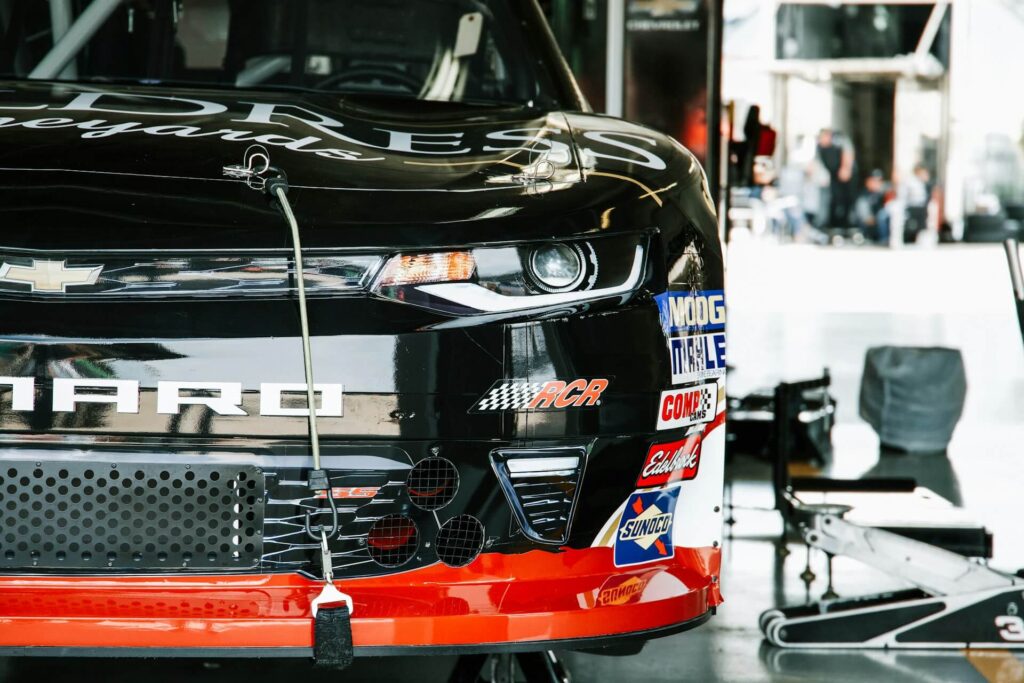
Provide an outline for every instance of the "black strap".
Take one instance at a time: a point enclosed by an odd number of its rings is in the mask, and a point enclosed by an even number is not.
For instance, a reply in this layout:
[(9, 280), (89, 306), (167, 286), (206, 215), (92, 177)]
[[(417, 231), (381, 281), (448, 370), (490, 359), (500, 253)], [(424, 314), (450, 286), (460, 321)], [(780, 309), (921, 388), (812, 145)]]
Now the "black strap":
[(344, 669), (352, 664), (354, 656), (350, 614), (347, 606), (343, 606), (319, 609), (315, 619), (314, 634), (314, 655), (315, 665), (319, 668), (339, 670)]

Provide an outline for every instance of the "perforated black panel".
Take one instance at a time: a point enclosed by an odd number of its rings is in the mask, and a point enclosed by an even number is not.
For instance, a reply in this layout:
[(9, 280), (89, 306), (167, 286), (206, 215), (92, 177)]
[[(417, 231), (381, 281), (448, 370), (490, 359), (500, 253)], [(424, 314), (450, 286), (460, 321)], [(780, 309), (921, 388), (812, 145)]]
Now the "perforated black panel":
[(258, 567), (263, 550), (264, 478), (258, 467), (246, 465), (176, 465), (145, 463), (10, 462), (0, 463), (0, 569), (86, 569), (120, 571), (247, 569)]

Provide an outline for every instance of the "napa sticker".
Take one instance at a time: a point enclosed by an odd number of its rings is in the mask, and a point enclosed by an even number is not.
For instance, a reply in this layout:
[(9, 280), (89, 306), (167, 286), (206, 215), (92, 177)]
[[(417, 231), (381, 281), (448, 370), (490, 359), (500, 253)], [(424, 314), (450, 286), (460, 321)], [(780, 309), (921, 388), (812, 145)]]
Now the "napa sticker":
[(682, 384), (720, 377), (726, 373), (726, 334), (723, 332), (672, 338), (668, 340), (673, 384)]
[(617, 530), (614, 545), (614, 563), (616, 567), (625, 567), (674, 558), (672, 535), (675, 510), (678, 497), (679, 487), (667, 490), (632, 494), (627, 503)]
[(725, 331), (726, 311), (724, 290), (710, 290), (708, 291), (679, 291), (667, 292), (656, 297), (663, 329), (668, 336), (678, 333)]

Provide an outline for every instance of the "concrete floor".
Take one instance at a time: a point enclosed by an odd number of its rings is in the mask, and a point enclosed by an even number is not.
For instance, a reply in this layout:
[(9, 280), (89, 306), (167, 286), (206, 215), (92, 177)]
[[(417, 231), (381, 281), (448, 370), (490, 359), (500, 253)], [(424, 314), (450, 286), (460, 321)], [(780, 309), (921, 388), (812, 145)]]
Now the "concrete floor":
[[(883, 462), (909, 475), (928, 476), (945, 468), (947, 475), (932, 484), (937, 488), (956, 486), (968, 511), (996, 534), (994, 566), (1013, 570), (1024, 566), (1024, 535), (1019, 524), (1024, 468), (1024, 356), (1012, 306), (1003, 256), (998, 246), (951, 246), (931, 251), (817, 248), (740, 242), (730, 249), (730, 364), (738, 369), (730, 378), (730, 393), (737, 394), (781, 380), (816, 377), (826, 365), (832, 370), (839, 408), (834, 476), (859, 476), (879, 466), (878, 440), (857, 415), (857, 397), (865, 349), (882, 344), (951, 346), (963, 350), (970, 388), (965, 413), (950, 446), (948, 460)], [(776, 545), (782, 525), (771, 507), (766, 466), (748, 463), (736, 474), (734, 488), (737, 522), (727, 543), (723, 585), (727, 603), (709, 624), (692, 632), (650, 643), (642, 654), (624, 659), (566, 653), (575, 681), (698, 681), (747, 681), (1024, 682), (1024, 660), (1006, 652), (964, 653), (810, 652), (781, 651), (765, 646), (757, 629), (757, 615), (771, 606), (814, 600), (826, 589), (821, 577), (807, 589), (798, 577), (806, 559), (801, 545), (784, 558)], [(304, 663), (59, 661), (55, 660), (0, 661), (0, 681), (95, 679), (138, 682), (243, 680), (252, 683), (310, 676), (323, 679)], [(452, 658), (361, 661), (338, 681), (445, 681), (453, 663)], [(849, 561), (836, 562), (836, 590), (848, 596), (898, 587), (891, 579)], [(823, 558), (815, 558), (815, 571), (823, 577)]]

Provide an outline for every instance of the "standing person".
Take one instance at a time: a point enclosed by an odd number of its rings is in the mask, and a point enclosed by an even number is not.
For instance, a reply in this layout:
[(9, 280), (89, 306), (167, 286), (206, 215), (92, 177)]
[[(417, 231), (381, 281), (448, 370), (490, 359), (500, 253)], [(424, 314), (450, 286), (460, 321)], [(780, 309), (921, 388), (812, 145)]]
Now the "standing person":
[(831, 129), (823, 128), (819, 133), (817, 152), (818, 158), (829, 174), (829, 196), (828, 227), (840, 229), (848, 229), (852, 190), (851, 184), (855, 157), (851, 144), (839, 140)]
[(914, 166), (912, 175), (904, 182), (900, 184), (900, 198), (906, 208), (906, 220), (904, 232), (904, 242), (909, 243), (915, 242), (918, 234), (927, 228), (927, 210), (931, 192), (931, 178), (930, 173), (926, 165), (919, 162)]
[(866, 178), (864, 190), (855, 202), (854, 211), (858, 228), (869, 238), (879, 244), (885, 245), (889, 244), (889, 216), (885, 204), (885, 190), (884, 175), (881, 170), (876, 169)]

